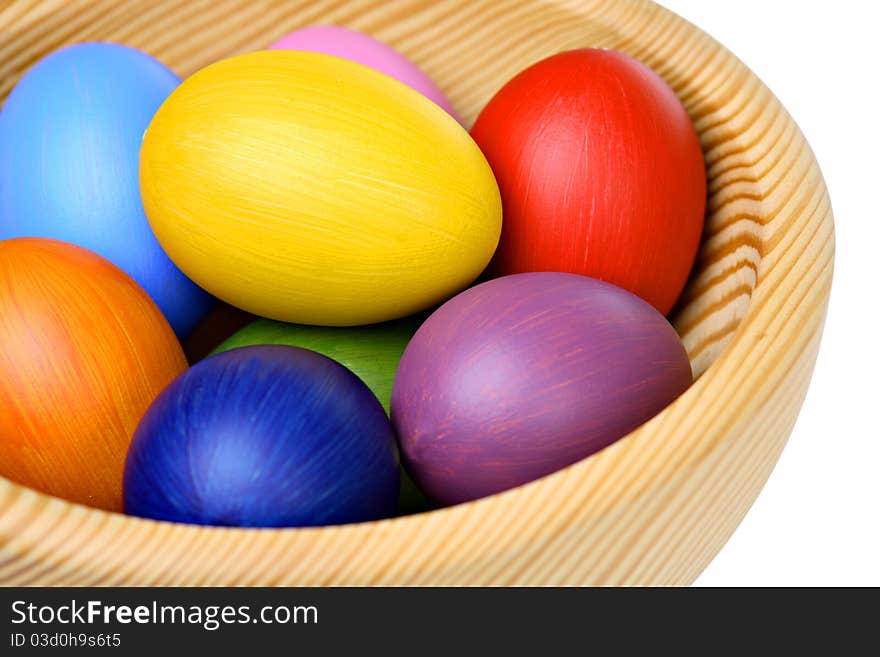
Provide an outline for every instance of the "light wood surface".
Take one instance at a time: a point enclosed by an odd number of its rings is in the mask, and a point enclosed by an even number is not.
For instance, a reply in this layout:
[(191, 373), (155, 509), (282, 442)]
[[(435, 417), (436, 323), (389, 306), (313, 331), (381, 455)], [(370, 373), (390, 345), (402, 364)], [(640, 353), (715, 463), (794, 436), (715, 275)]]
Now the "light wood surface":
[(8, 584), (105, 584), (478, 585), (685, 584), (693, 581), (727, 540), (761, 489), (785, 443), (805, 394), (819, 344), (831, 284), (834, 241), (830, 202), (819, 168), (799, 129), (769, 90), (736, 58), (704, 33), (657, 5), (637, 0), (308, 1), (184, 0), (8, 0), (0, 6), (0, 98), (35, 60), (64, 44), (95, 39), (119, 41), (147, 50), (184, 76), (223, 56), (264, 47), (300, 25), (331, 22), (363, 30), (401, 49), (440, 84), (468, 126), (494, 91), (524, 66), (560, 50), (591, 45), (626, 51), (655, 68), (681, 96), (701, 135), (709, 172), (709, 216), (697, 267), (674, 318), (699, 379), (681, 398), (644, 426), (597, 455), (529, 485), (487, 499), (426, 514), (361, 525), (301, 530), (253, 530), (198, 528), (133, 519), (67, 503), (0, 480), (0, 582)]

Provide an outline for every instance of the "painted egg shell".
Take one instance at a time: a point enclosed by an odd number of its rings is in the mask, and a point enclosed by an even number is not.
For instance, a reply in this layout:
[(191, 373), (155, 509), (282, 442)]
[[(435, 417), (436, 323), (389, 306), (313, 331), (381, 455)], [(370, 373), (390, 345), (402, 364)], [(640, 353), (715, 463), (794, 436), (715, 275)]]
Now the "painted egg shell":
[(504, 206), (504, 229), (491, 269), (494, 276), (533, 271), (562, 271), (583, 274), (611, 282), (644, 298), (666, 315), (682, 291), (694, 261), (702, 233), (707, 190), (704, 160), (697, 134), (683, 105), (670, 87), (647, 66), (624, 54), (606, 50), (586, 49), (561, 53), (533, 65), (509, 81), (483, 109), (471, 133), (485, 153), (499, 182)]
[[(217, 348), (217, 353), (244, 346), (267, 344), (279, 344), (308, 349), (324, 355), (342, 364), (354, 373), (371, 389), (387, 412), (389, 411), (392, 385), (399, 361), (410, 339), (425, 318), (423, 314), (394, 321), (357, 327), (325, 327), (290, 324), (263, 319), (258, 320), (241, 329)], [(400, 491), (397, 512), (401, 515), (425, 510), (431, 506), (406, 473), (402, 469)]]
[(241, 526), (311, 526), (372, 520), (393, 514), (398, 496), (398, 455), (391, 424), (377, 399), (359, 378), (333, 360), (311, 351), (283, 345), (243, 347), (212, 356), (189, 369), (165, 389), (146, 413), (133, 438), (126, 462), (124, 488), (126, 512), (144, 517), (197, 524)]
[(459, 294), (432, 314), (413, 337), (400, 362), (392, 393), (392, 419), (397, 431), (404, 463), (420, 488), (437, 503), (450, 504), (478, 498), (523, 484), (579, 460), (614, 442), (661, 410), (689, 386), (693, 375), (683, 344), (667, 320), (645, 301), (611, 284), (573, 274), (546, 272), (513, 275), (486, 282)]
[(108, 510), (121, 510), (124, 459), (130, 438), (140, 418), (157, 394), (187, 366), (173, 331), (155, 304), (129, 276), (105, 259), (76, 245), (42, 238), (22, 238), (0, 241), (0, 476), (62, 498)]
[(439, 88), (421, 69), (392, 47), (365, 34), (340, 26), (325, 25), (307, 27), (291, 33), (272, 45), (270, 49), (302, 50), (322, 53), (348, 59), (382, 72), (411, 87), (433, 101), (455, 118), (459, 120), (450, 102)]
[(23, 76), (9, 96), (0, 114), (0, 239), (31, 236), (53, 238), (74, 243), (100, 254), (127, 272), (152, 297), (180, 337), (185, 337), (209, 309), (211, 297), (181, 273), (159, 246), (144, 214), (139, 189), (138, 168), (141, 139), (155, 111), (180, 81), (168, 68), (147, 54), (125, 46), (108, 43), (85, 43), (64, 48), (41, 60)]
[(402, 355), (409, 341), (425, 317), (421, 315), (383, 323), (352, 327), (329, 327), (289, 324), (272, 320), (260, 319), (247, 325), (217, 347), (216, 353), (244, 346), (278, 344), (308, 349), (324, 355), (340, 363), (357, 375), (371, 389), (385, 409), (389, 410), (393, 378)]
[(275, 50), (239, 55), (206, 67), (182, 83), (158, 111), (146, 133), (141, 154), (141, 190), (147, 215), (158, 239), (174, 262), (199, 285), (232, 305), (264, 317), (296, 323), (324, 325), (356, 325), (400, 318), (434, 305), (466, 286), (484, 269), (496, 247), (501, 225), (501, 201), (490, 166), (464, 129), (444, 111), (417, 92), (383, 74), (344, 59), (311, 52)]

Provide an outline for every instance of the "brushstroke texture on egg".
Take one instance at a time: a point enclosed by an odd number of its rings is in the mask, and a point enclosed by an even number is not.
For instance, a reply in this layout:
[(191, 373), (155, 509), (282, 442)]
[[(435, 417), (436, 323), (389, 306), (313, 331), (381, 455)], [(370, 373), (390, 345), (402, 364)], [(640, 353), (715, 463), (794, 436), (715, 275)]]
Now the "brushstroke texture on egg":
[(685, 349), (669, 322), (645, 301), (616, 286), (583, 276), (564, 273), (545, 272), (513, 275), (486, 282), (462, 292), (432, 314), (412, 338), (400, 362), (392, 393), (392, 419), (397, 431), (405, 466), (421, 489), (438, 503), (450, 504), (474, 499), (523, 484), (579, 460), (614, 442), (664, 408), (691, 384), (692, 373)]
[(261, 319), (247, 325), (226, 340), (215, 349), (217, 353), (244, 346), (278, 344), (308, 349), (324, 355), (340, 363), (357, 375), (373, 392), (387, 412), (390, 407), (390, 399), (393, 379), (400, 359), (409, 341), (425, 317), (416, 316), (384, 323), (353, 327), (328, 327), (288, 324), (271, 320)]
[(73, 244), (41, 238), (23, 238), (0, 241), (0, 475), (49, 494), (103, 509), (121, 511), (123, 465), (130, 438), (140, 418), (158, 393), (187, 366), (173, 331), (152, 300), (128, 275), (105, 259)]
[[(425, 317), (421, 314), (394, 321), (355, 327), (326, 327), (290, 324), (264, 319), (260, 319), (244, 327), (217, 347), (217, 353), (245, 346), (279, 344), (308, 349), (329, 357), (343, 365), (359, 377), (374, 393), (385, 410), (389, 413), (392, 385), (399, 361), (410, 339)], [(429, 503), (404, 470), (402, 470), (397, 512), (401, 515), (429, 509)]]
[(311, 52), (275, 50), (240, 55), (206, 67), (180, 85), (158, 111), (145, 136), (141, 156), (141, 189), (147, 215), (158, 239), (174, 262), (202, 287), (231, 304), (263, 317), (302, 324), (349, 325), (372, 323), (404, 317), (440, 302), (472, 282), (490, 260), (501, 230), (501, 201), (496, 182), (485, 158), (464, 129), (443, 110), (417, 92), (383, 74), (344, 59)]
[(325, 525), (371, 520), (393, 515), (398, 495), (399, 459), (391, 424), (376, 398), (358, 377), (334, 361), (313, 351), (280, 345), (246, 346), (210, 356), (185, 372), (163, 391), (145, 414), (134, 435), (126, 462), (124, 484), (126, 512), (144, 517), (196, 524), (269, 527)]
[(351, 60), (379, 71), (396, 79), (426, 96), (459, 121), (451, 103), (437, 85), (418, 67), (402, 54), (390, 46), (365, 34), (340, 26), (324, 25), (307, 27), (288, 34), (270, 47), (270, 49), (302, 50), (327, 54)]
[(58, 239), (88, 248), (119, 266), (149, 293), (180, 337), (186, 337), (210, 308), (211, 297), (183, 275), (159, 246), (144, 213), (139, 190), (138, 167), (141, 139), (155, 111), (179, 83), (178, 77), (160, 62), (138, 50), (112, 43), (83, 43), (64, 48), (40, 60), (20, 80), (7, 99), (0, 115), (0, 239), (31, 236)]
[(644, 64), (618, 51), (584, 49), (560, 53), (537, 63), (518, 74), (491, 99), (474, 124), (471, 134), (485, 153), (497, 177), (504, 205), (504, 226), (500, 245), (489, 270), (496, 276), (533, 271), (562, 271), (592, 276), (630, 290), (667, 315), (681, 293), (695, 259), (703, 227), (706, 198), (705, 166), (697, 133), (681, 101), (663, 79)]

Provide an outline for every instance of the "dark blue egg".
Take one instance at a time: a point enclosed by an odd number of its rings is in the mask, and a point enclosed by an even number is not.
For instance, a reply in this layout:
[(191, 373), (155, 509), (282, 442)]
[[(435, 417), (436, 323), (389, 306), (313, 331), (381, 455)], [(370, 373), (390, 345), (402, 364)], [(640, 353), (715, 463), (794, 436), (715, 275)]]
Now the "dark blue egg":
[(23, 76), (9, 96), (0, 114), (0, 239), (29, 236), (53, 238), (77, 244), (106, 257), (130, 275), (155, 301), (181, 339), (186, 336), (208, 310), (213, 299), (184, 275), (167, 256), (155, 238), (142, 207), (139, 183), (139, 154), (143, 135), (157, 109), (180, 82), (178, 77), (160, 62), (138, 50), (111, 43), (85, 43), (64, 48), (42, 59)]
[(247, 346), (209, 357), (182, 374), (161, 393), (140, 422), (128, 452), (123, 482), (125, 512), (143, 517), (196, 524), (271, 527), (341, 524), (387, 517), (395, 512), (399, 484), (398, 455), (393, 431), (381, 404), (367, 386), (347, 368), (316, 352), (288, 346)]

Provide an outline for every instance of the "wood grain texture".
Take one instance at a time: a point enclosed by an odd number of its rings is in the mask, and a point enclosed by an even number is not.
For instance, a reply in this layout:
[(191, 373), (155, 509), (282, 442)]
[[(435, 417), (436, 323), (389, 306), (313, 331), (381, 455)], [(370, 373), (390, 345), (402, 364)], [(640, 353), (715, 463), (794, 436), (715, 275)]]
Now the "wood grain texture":
[(61, 45), (87, 39), (117, 40), (147, 50), (184, 75), (228, 54), (263, 47), (298, 27), (315, 22), (343, 24), (385, 40), (422, 67), (443, 88), (467, 125), (502, 83), (527, 65), (563, 49), (588, 46), (617, 48), (647, 63), (675, 88), (695, 122), (708, 164), (708, 218), (696, 267), (673, 318), (700, 379), (669, 408), (613, 446), (560, 472), (504, 494), (452, 508), (365, 525), (299, 530), (257, 531), (187, 527), (127, 518), (64, 502), (0, 481), (0, 581), (9, 584), (352, 584), (685, 584), (691, 582), (724, 544), (754, 500), (781, 452), (805, 395), (820, 339), (831, 284), (834, 243), (830, 202), (819, 168), (799, 129), (772, 93), (735, 57), (707, 35), (661, 7), (643, 0), (394, 1), (129, 1), (14, 0), (0, 11), (0, 97), (35, 60)]

